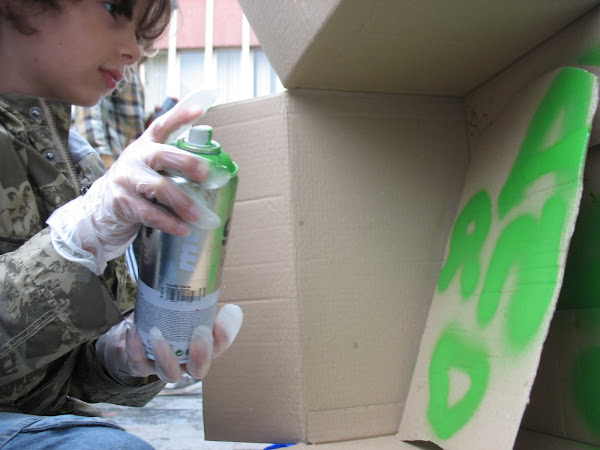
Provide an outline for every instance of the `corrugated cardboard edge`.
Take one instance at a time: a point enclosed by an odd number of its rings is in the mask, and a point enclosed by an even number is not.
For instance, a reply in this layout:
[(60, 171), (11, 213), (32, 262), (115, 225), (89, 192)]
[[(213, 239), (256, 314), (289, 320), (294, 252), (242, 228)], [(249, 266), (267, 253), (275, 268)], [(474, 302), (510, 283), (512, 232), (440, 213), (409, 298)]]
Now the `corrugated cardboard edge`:
[[(302, 302), (302, 291), (299, 285), (299, 259), (297, 246), (298, 238), (298, 233), (297, 228), (293, 225), (298, 221), (293, 187), (294, 179), (293, 175), (294, 171), (294, 158), (288, 154), (287, 177), (289, 181), (287, 185), (287, 194), (289, 199), (288, 210), (291, 222), (293, 237), (293, 253), (295, 292), (295, 296), (296, 302), (295, 306), (298, 313), (298, 319), (300, 336), (303, 336), (303, 322), (301, 302)], [(300, 380), (301, 384), (300, 395), (301, 409), (300, 413), (303, 418), (302, 429), (303, 441), (308, 441), (309, 425), (309, 413), (306, 408), (305, 395), (308, 389), (307, 380), (303, 366), (303, 361), (304, 357), (303, 353), (302, 342), (299, 342), (299, 349), (297, 365), (300, 371)], [(285, 132), (286, 146), (287, 150), (295, 148), (291, 145), (290, 121), (289, 110), (289, 96), (285, 95), (281, 113), (285, 120)]]

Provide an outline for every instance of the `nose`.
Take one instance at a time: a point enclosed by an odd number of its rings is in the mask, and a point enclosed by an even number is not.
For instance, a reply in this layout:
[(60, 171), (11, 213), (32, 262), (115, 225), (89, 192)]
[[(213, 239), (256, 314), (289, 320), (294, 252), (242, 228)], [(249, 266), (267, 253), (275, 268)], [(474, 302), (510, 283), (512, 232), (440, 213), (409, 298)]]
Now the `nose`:
[(142, 47), (138, 41), (137, 36), (134, 30), (128, 30), (128, 32), (124, 33), (120, 43), (119, 51), (122, 59), (124, 59), (126, 65), (131, 65), (138, 61), (142, 56)]

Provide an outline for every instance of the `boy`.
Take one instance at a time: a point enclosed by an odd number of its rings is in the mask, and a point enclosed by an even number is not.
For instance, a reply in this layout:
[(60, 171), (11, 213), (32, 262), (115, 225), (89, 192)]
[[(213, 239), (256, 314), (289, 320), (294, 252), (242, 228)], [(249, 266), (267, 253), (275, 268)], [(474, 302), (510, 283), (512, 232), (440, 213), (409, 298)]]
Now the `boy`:
[(138, 72), (140, 68), (136, 67), (129, 71), (130, 76), (126, 83), (122, 83), (109, 95), (103, 98), (95, 105), (91, 107), (74, 106), (73, 114), (73, 121), (71, 129), (84, 138), (94, 149), (99, 155), (105, 165), (108, 169), (128, 145), (140, 137), (145, 129), (144, 89)]
[[(206, 175), (206, 168), (192, 155), (164, 143), (172, 132), (198, 118), (202, 111), (182, 104), (165, 115), (124, 151), (108, 173), (101, 176), (102, 164), (96, 153), (77, 136), (69, 136), (71, 103), (90, 107), (114, 89), (123, 76), (167, 26), (171, 12), (170, 0), (0, 0), (0, 151), (3, 164), (0, 168), (0, 448), (150, 448), (147, 444), (106, 421), (95, 417), (97, 410), (86, 402), (108, 402), (142, 407), (169, 382), (177, 381), (183, 370), (197, 379), (205, 375), (212, 357), (218, 356), (230, 345), (241, 325), (241, 310), (232, 304), (221, 309), (213, 331), (199, 326), (192, 341), (190, 362), (181, 369), (169, 345), (158, 334), (152, 342), (156, 361), (147, 359), (131, 317), (122, 317), (133, 308), (134, 294), (122, 256), (142, 223), (175, 235), (187, 234), (200, 213), (190, 198), (157, 172), (168, 168), (200, 182)], [(171, 209), (175, 216), (156, 206), (155, 200)]]

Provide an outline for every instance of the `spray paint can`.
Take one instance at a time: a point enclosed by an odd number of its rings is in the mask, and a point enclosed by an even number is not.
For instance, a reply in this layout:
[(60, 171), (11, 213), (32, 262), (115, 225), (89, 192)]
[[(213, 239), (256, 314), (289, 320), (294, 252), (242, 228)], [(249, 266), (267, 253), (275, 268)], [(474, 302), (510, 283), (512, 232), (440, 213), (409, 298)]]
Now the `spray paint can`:
[(178, 139), (174, 145), (207, 160), (209, 165), (209, 175), (203, 183), (196, 183), (174, 174), (168, 175), (170, 179), (191, 195), (202, 210), (202, 216), (197, 224), (193, 224), (191, 233), (183, 237), (171, 235), (149, 227), (142, 227), (137, 300), (134, 318), (149, 358), (153, 359), (149, 332), (154, 327), (158, 328), (171, 345), (180, 362), (188, 362), (190, 340), (194, 329), (200, 324), (213, 328), (220, 291), (221, 276), (238, 179), (238, 166), (212, 137), (212, 126), (201, 125), (191, 128), (187, 138)]

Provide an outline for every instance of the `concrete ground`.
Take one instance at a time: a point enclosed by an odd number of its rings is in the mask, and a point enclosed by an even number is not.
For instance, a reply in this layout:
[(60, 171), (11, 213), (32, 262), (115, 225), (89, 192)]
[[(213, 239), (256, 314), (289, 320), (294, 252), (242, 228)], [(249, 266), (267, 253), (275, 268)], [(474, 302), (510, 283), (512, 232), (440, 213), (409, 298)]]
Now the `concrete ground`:
[(115, 422), (131, 433), (142, 438), (158, 450), (263, 450), (271, 444), (205, 441), (204, 434), (202, 404), (202, 389), (190, 393), (177, 395), (159, 395), (143, 408), (124, 407), (110, 404), (102, 404), (98, 405), (106, 418)]

